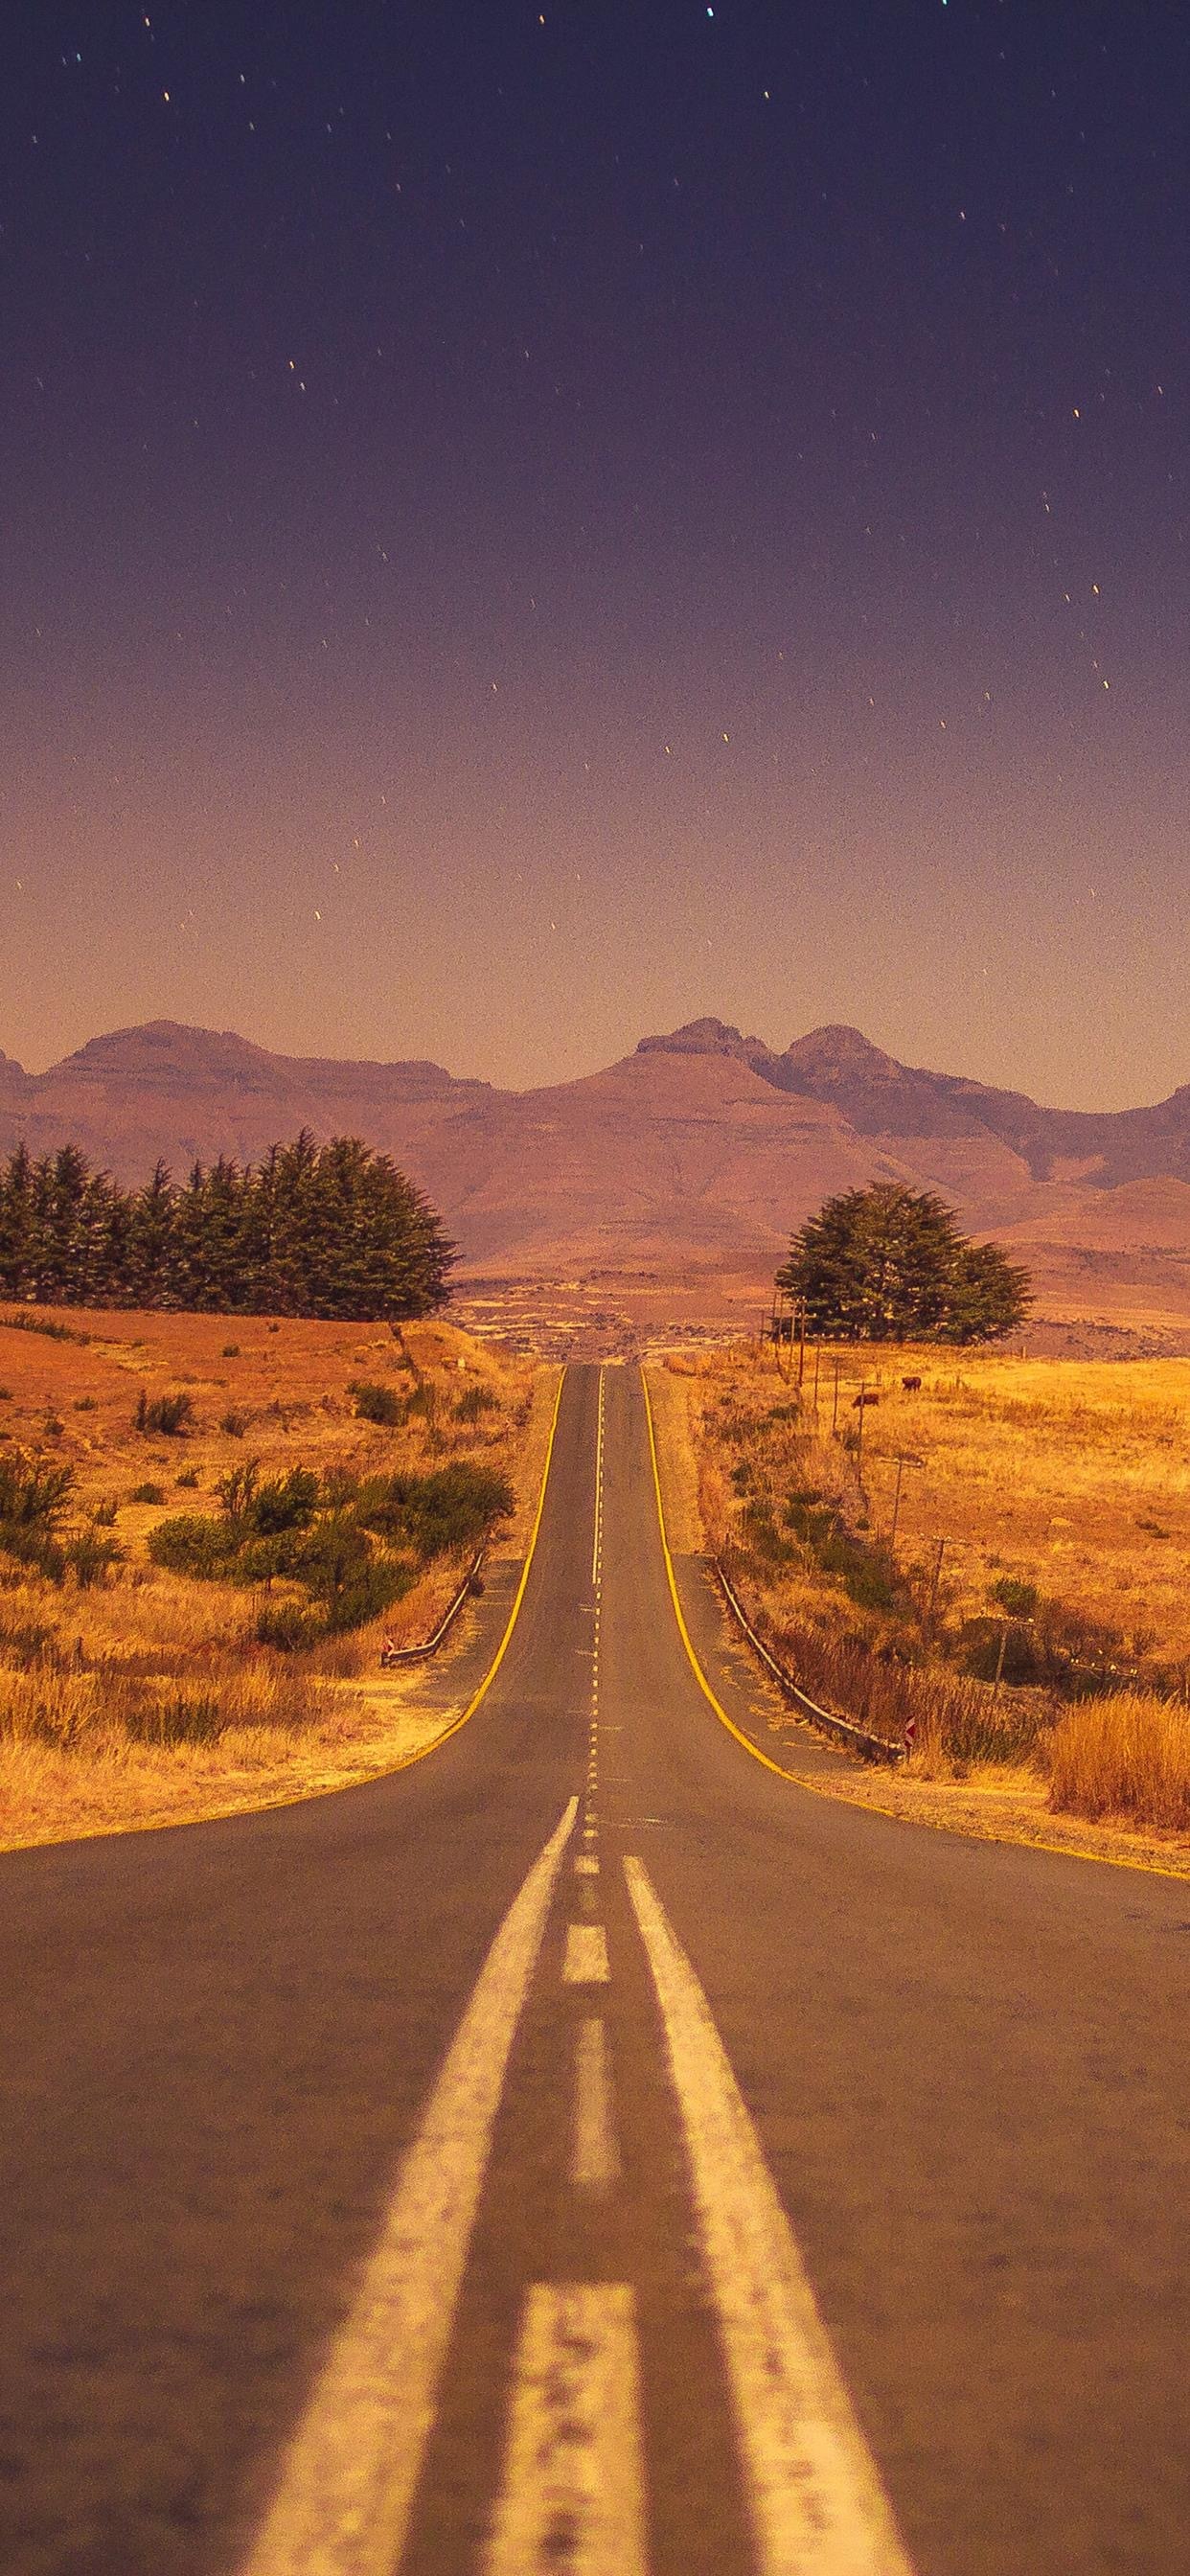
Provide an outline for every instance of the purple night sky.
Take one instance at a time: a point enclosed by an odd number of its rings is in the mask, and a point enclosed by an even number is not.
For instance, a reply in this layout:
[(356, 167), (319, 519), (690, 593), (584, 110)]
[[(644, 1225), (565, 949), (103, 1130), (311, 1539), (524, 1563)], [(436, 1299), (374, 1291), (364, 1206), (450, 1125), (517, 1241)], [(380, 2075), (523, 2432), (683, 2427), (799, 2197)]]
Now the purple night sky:
[(20, 0), (6, 12), (1, 171), (0, 878), (4, 925), (0, 1045), (36, 1069), (100, 1029), (168, 1013), (297, 1052), (423, 1056), (512, 1084), (576, 1074), (703, 1010), (785, 1042), (817, 1021), (852, 1020), (891, 1051), (1078, 1106), (1132, 1104), (1190, 1079), (1187, 487), (1190, 18), (1181, 6), (1033, 0), (571, 0), (309, 5)]

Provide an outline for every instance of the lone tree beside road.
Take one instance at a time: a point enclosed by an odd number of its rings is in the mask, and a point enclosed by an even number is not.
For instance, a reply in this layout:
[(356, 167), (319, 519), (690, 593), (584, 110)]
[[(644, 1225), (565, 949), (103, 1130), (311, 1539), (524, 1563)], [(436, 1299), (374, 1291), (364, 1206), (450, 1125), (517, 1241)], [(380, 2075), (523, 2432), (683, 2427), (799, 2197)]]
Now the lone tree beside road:
[(1029, 1276), (991, 1243), (974, 1243), (961, 1233), (953, 1213), (939, 1197), (890, 1183), (833, 1196), (791, 1239), (789, 1258), (777, 1275), (777, 1287), (805, 1306), (807, 1329), (824, 1337), (897, 1343), (926, 1340), (965, 1344), (994, 1340), (1020, 1326), (1031, 1305)]

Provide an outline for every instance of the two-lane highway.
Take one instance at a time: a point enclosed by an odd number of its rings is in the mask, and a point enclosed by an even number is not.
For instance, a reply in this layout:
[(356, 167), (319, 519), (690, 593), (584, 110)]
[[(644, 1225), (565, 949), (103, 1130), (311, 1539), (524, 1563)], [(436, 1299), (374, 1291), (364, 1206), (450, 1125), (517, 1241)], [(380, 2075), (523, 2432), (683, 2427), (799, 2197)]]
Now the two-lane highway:
[(537, 1547), (509, 1650), (474, 1718), (434, 1755), (389, 1782), (252, 1819), (10, 1856), (0, 1869), (0, 1981), (7, 2122), (0, 2157), (0, 2564), (16, 2576), (456, 2576), (570, 2569), (578, 2576), (1020, 2576), (1178, 2567), (1190, 2508), (1186, 2442), (1187, 1894), (1178, 1883), (909, 1829), (775, 1779), (721, 1726), (695, 1676), (669, 1597), (641, 1379), (615, 1366), (567, 1377)]

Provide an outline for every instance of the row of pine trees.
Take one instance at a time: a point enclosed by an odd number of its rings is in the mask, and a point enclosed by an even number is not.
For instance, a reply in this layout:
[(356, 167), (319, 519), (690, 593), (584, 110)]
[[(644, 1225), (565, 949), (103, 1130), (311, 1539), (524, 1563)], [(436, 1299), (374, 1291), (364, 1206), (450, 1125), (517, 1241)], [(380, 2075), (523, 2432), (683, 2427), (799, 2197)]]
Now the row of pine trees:
[(356, 1319), (406, 1319), (428, 1314), (445, 1304), (454, 1251), (425, 1196), (386, 1158), (352, 1137), (320, 1145), (304, 1130), (293, 1143), (273, 1146), (258, 1165), (242, 1167), (222, 1156), (208, 1168), (196, 1163), (184, 1185), (175, 1185), (163, 1163), (143, 1187), (126, 1191), (70, 1145), (37, 1161), (21, 1143), (0, 1168), (0, 1296), (20, 1302)]

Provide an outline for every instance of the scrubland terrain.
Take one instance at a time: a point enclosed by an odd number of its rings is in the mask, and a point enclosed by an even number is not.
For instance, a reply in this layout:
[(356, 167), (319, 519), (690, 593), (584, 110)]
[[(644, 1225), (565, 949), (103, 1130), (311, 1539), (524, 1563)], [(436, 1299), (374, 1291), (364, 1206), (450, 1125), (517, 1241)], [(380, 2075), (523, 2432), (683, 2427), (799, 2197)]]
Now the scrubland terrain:
[(148, 1314), (0, 1312), (0, 1835), (7, 1844), (232, 1810), (366, 1775), (415, 1750), (442, 1722), (417, 1711), (407, 1672), (379, 1673), (379, 1643), (423, 1641), (460, 1585), (478, 1543), (521, 1551), (544, 1449), (547, 1377), (437, 1321), (403, 1327)]
[(1190, 1821), (1190, 1361), (1079, 1362), (924, 1351), (809, 1353), (799, 1392), (796, 1360), (737, 1344), (732, 1350), (669, 1360), (687, 1396), (705, 1544), (730, 1564), (760, 1631), (810, 1694), (894, 1741), (917, 1723), (906, 1779), (1002, 1779), (1011, 1771), (1043, 1788), (1051, 1809), (1185, 1838)]

